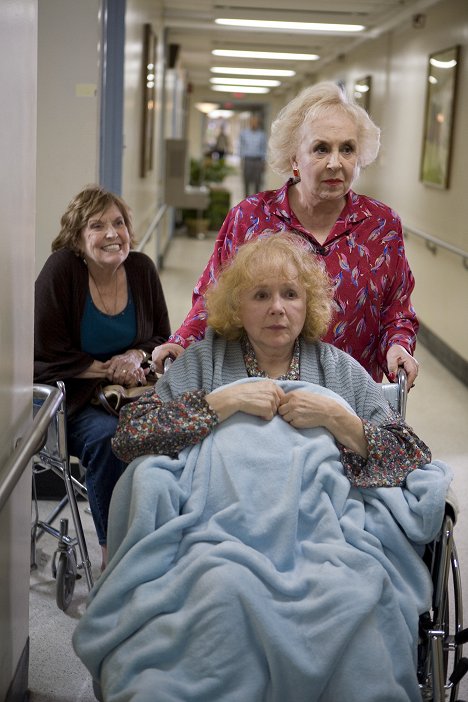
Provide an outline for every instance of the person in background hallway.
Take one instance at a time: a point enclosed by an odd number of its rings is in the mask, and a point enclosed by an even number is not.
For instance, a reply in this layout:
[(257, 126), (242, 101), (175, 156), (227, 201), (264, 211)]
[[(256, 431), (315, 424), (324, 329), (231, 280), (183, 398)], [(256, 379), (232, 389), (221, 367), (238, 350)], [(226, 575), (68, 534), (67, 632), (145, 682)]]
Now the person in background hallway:
[(216, 153), (219, 159), (223, 159), (230, 151), (230, 144), (229, 139), (225, 131), (224, 125), (221, 125), (216, 141), (213, 153)]
[(161, 284), (154, 264), (145, 254), (131, 251), (135, 241), (128, 207), (121, 198), (95, 185), (87, 187), (71, 201), (61, 219), (61, 231), (52, 243), (52, 252), (37, 279), (35, 289), (35, 343), (34, 382), (51, 384), (60, 379), (65, 382), (66, 392), (68, 447), (70, 454), (79, 458), (85, 470), (89, 502), (103, 556), (102, 567), (106, 562), (106, 539), (108, 512), (112, 490), (127, 465), (114, 456), (110, 443), (119, 419), (91, 402), (98, 384), (114, 383), (128, 386), (145, 385), (149, 354), (155, 346), (167, 340), (170, 330), (167, 308)]
[(411, 301), (414, 279), (406, 258), (400, 218), (388, 205), (352, 191), (352, 186), (361, 169), (372, 163), (377, 156), (380, 143), (380, 131), (364, 109), (354, 103), (341, 88), (331, 82), (323, 82), (305, 89), (280, 111), (272, 126), (269, 144), (269, 165), (276, 172), (289, 177), (281, 188), (260, 193), (241, 202), (228, 213), (216, 240), (213, 253), (194, 290), (192, 308), (181, 326), (169, 339), (170, 343), (154, 350), (153, 361), (159, 369), (163, 359), (171, 352), (177, 356), (192, 342), (204, 338), (206, 315), (203, 297), (207, 289), (217, 278), (219, 269), (244, 242), (260, 235), (263, 230), (292, 231), (307, 242), (311, 251), (319, 255), (334, 284), (334, 314), (324, 340), (349, 353), (380, 383), (384, 373), (392, 382), (399, 366), (405, 367), (410, 388), (418, 374), (418, 362), (413, 358), (418, 322)]
[(257, 115), (251, 115), (249, 127), (240, 131), (239, 154), (241, 158), (244, 184), (245, 197), (258, 192), (261, 188), (267, 149), (267, 141), (265, 132), (261, 129), (259, 119)]

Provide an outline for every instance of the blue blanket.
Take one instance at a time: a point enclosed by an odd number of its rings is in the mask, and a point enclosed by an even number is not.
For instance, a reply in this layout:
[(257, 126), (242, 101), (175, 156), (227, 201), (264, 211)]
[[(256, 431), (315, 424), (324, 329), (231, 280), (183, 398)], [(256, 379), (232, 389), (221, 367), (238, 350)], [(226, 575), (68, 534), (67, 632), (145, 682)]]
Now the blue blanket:
[[(162, 456), (144, 457), (133, 462), (117, 484), (111, 507), (109, 539), (110, 564), (92, 591), (89, 606), (74, 634), (74, 649), (101, 685), (105, 702), (267, 702), (416, 702), (421, 700), (415, 674), (418, 616), (429, 607), (431, 588), (429, 574), (418, 554), (421, 545), (434, 539), (440, 527), (451, 472), (443, 463), (434, 462), (409, 474), (405, 488), (355, 489), (345, 477), (334, 440), (325, 429), (295, 430), (278, 416), (269, 422), (239, 412), (217, 427), (201, 444), (183, 451), (177, 460)], [(283, 382), (284, 389), (300, 388), (341, 398), (315, 384)]]

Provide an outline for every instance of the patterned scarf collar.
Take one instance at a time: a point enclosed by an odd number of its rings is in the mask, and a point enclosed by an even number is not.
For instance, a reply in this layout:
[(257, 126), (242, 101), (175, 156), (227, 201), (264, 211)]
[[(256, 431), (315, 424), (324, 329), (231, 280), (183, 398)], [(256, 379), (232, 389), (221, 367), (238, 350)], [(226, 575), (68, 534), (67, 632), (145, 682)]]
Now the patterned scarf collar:
[[(246, 334), (245, 333), (240, 342), (243, 354), (245, 366), (249, 377), (268, 377), (266, 373), (259, 368), (255, 352)], [(277, 380), (293, 380), (295, 381), (300, 379), (300, 346), (299, 341), (297, 338), (294, 345), (293, 354), (289, 368), (287, 373), (277, 378)]]

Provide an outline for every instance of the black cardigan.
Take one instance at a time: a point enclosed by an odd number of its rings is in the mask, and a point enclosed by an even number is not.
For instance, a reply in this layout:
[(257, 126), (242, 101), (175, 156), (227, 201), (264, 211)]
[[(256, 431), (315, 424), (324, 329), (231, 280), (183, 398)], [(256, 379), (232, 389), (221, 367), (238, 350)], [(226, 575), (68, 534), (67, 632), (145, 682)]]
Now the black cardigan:
[[(87, 267), (83, 260), (67, 249), (62, 249), (51, 254), (37, 278), (35, 288), (34, 371), (34, 382), (48, 384), (61, 380), (65, 382), (67, 397), (67, 410), (70, 415), (82, 408), (89, 402), (101, 380), (75, 378), (92, 364), (93, 357), (81, 350), (80, 327), (87, 295), (89, 291)], [(151, 352), (154, 347), (166, 341), (171, 331), (166, 304), (160, 280), (153, 262), (143, 253), (131, 251), (124, 263), (127, 279), (136, 309), (137, 333), (131, 347)]]

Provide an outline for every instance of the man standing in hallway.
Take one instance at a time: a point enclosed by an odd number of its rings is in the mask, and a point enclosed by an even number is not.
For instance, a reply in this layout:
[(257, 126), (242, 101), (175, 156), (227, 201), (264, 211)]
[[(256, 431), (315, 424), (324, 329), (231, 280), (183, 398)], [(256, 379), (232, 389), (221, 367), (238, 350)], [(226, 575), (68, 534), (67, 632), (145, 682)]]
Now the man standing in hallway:
[(260, 126), (260, 121), (258, 116), (253, 114), (250, 119), (250, 124), (249, 128), (243, 129), (240, 134), (239, 149), (239, 153), (242, 163), (245, 197), (261, 191), (262, 187), (262, 180), (265, 164), (267, 144), (266, 134)]

